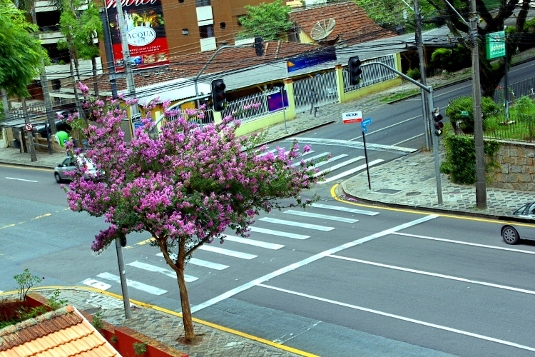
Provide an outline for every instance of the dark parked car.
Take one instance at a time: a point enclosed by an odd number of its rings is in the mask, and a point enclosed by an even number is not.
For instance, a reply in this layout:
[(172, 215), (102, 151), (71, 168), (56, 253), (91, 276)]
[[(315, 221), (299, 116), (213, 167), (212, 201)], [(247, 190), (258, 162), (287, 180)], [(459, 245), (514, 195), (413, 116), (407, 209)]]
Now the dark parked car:
[(505, 243), (510, 244), (517, 244), (520, 239), (526, 239), (535, 240), (535, 202), (529, 202), (524, 205), (515, 211), (514, 211), (509, 223), (503, 225), (501, 229), (501, 234)]

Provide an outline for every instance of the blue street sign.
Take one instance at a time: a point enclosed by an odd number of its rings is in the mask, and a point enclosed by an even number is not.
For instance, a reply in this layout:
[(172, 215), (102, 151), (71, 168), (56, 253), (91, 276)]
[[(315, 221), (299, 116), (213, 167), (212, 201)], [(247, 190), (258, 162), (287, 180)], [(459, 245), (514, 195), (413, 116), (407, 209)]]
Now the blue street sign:
[(362, 126), (362, 131), (363, 133), (367, 133), (368, 131), (366, 126)]
[(372, 119), (370, 118), (366, 118), (365, 120), (364, 118), (361, 125), (365, 126), (370, 124), (372, 123)]

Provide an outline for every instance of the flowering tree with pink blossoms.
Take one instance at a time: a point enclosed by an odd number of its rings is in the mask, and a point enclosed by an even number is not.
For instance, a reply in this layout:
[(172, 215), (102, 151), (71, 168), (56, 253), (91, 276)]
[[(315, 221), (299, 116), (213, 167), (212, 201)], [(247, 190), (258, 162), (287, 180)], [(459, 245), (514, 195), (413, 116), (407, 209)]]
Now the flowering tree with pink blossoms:
[[(95, 122), (84, 131), (90, 148), (84, 154), (103, 172), (101, 180), (84, 179), (84, 167), (80, 166), (66, 191), (70, 209), (79, 212), (84, 211), (95, 217), (104, 216), (110, 227), (96, 236), (91, 248), (96, 252), (102, 252), (116, 239), (123, 239), (130, 232), (149, 232), (162, 253), (166, 262), (176, 273), (180, 296), (186, 342), (192, 342), (195, 337), (184, 271), (187, 260), (201, 245), (224, 240), (224, 231), (230, 229), (243, 236), (247, 236), (249, 227), (258, 213), (289, 206), (306, 206), (318, 199), (314, 196), (308, 200), (301, 199), (301, 194), (322, 178), (313, 167), (314, 163), (301, 160), (300, 166), (291, 164), (310, 148), (306, 146), (301, 151), (296, 141), (289, 151), (279, 147), (274, 154), (261, 145), (262, 135), (237, 137), (235, 133), (240, 124), (229, 117), (217, 124), (199, 126), (192, 117), (203, 117), (203, 110), (191, 110), (176, 119), (168, 120), (156, 131), (150, 119), (143, 119), (143, 127), (135, 130), (135, 137), (127, 143), (120, 125), (126, 114), (115, 101), (89, 100), (87, 106)], [(165, 110), (166, 118), (176, 117), (178, 113)], [(80, 85), (80, 89), (87, 94), (87, 87)]]

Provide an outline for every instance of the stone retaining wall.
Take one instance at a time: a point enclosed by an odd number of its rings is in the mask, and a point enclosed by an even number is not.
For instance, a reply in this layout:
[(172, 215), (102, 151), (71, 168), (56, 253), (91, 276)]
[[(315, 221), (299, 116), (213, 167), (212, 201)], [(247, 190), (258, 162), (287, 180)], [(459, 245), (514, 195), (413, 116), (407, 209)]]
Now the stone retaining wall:
[(524, 191), (533, 191), (535, 196), (535, 143), (517, 143), (500, 141), (501, 146), (496, 156), (496, 162), (500, 167), (496, 171), (492, 178), (491, 187)]

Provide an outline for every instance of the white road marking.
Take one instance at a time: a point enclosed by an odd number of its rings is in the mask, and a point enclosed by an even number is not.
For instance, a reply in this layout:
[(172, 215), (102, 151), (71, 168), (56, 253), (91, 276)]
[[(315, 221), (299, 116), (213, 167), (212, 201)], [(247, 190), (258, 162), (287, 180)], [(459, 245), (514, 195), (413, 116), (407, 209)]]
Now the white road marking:
[(256, 258), (257, 256), (252, 254), (236, 251), (222, 248), (216, 247), (209, 245), (201, 245), (198, 249), (225, 255), (230, 256), (237, 258), (250, 260)]
[(535, 291), (531, 290), (517, 288), (509, 286), (491, 283), (475, 280), (463, 278), (442, 274), (435, 273), (419, 270), (407, 268), (391, 265), (358, 259), (334, 255), (330, 255), (333, 258), (365, 264), (379, 267), (401, 271), (423, 275), (445, 279), (469, 283), (476, 285), (480, 285), (490, 287), (528, 294), (535, 295)]
[[(173, 270), (159, 267), (154, 265), (141, 262), (137, 261), (125, 264), (131, 266), (147, 271), (159, 273), (175, 279), (177, 278), (176, 274)], [(185, 274), (184, 277), (187, 283), (188, 282), (192, 282), (198, 280), (198, 278), (190, 275)]]
[(266, 242), (260, 241), (255, 240), (250, 238), (246, 238), (234, 236), (225, 235), (225, 240), (234, 242), (244, 244), (255, 246), (267, 249), (276, 250), (280, 249), (284, 247), (284, 245)]
[[(301, 160), (297, 162), (292, 164), (291, 166), (295, 167), (300, 165), (301, 161), (308, 162), (321, 159), (326, 158), (331, 154), (327, 152), (325, 152), (303, 160)], [(315, 166), (315, 167), (320, 166), (328, 162), (332, 162), (332, 160), (334, 160), (348, 156), (347, 154), (343, 154), (334, 158), (330, 158), (328, 161), (324, 161), (318, 162)]]
[(330, 231), (336, 229), (333, 227), (323, 226), (298, 222), (284, 220), (273, 218), (268, 217), (264, 217), (259, 219), (261, 221), (277, 224), (285, 225), (290, 226), (316, 230), (323, 231)]
[(255, 232), (265, 234), (284, 237), (287, 238), (304, 240), (310, 238), (310, 236), (293, 233), (274, 230), (252, 226), (250, 229), (251, 232)]
[[(363, 149), (364, 147), (363, 143), (352, 140), (347, 140), (325, 139), (305, 137), (299, 137), (298, 139), (300, 144), (312, 144), (330, 146), (338, 146), (355, 148), (359, 149)], [(419, 149), (408, 148), (396, 146), (367, 143), (366, 148), (372, 150), (394, 152), (412, 153)], [(407, 120), (399, 122), (389, 127), (396, 126), (403, 122), (411, 120)], [(369, 133), (371, 134), (380, 131), (384, 129), (380, 129)]]
[(288, 211), (284, 211), (284, 213), (289, 214), (306, 217), (309, 218), (315, 218), (329, 220), (342, 222), (349, 223), (355, 223), (359, 221), (356, 219), (341, 217), (321, 214), (304, 211), (286, 210)]
[(433, 328), (479, 339), (513, 347), (529, 351), (535, 351), (535, 347), (532, 347), (508, 341), (466, 331), (420, 320), (415, 319), (382, 311), (345, 303), (295, 291), (279, 288), (272, 286), (259, 283), (258, 286), (298, 296), (348, 308), (374, 314), (395, 319)]
[(83, 281), (82, 280), (82, 284), (86, 285), (102, 290), (108, 290), (111, 286), (111, 285), (97, 280), (88, 278)]
[(195, 258), (191, 258), (188, 262), (188, 264), (191, 264), (208, 268), (216, 270), (223, 270), (229, 267), (229, 266), (222, 264), (217, 263), (203, 260)]
[[(366, 165), (365, 164), (343, 172), (337, 175), (328, 178), (318, 183), (321, 183), (319, 184), (326, 183), (336, 180), (354, 173), (365, 169)], [(377, 159), (368, 163), (368, 167), (370, 167), (385, 161), (381, 159)]]
[(315, 177), (332, 171), (351, 164), (357, 161), (359, 161), (363, 159), (365, 157), (361, 156), (360, 156), (353, 158), (340, 163), (329, 167), (329, 168), (326, 169), (315, 173), (314, 175)]
[[(161, 295), (167, 293), (167, 291), (154, 286), (149, 285), (139, 282), (127, 279), (127, 286), (135, 289), (143, 291), (150, 294), (157, 295)], [(97, 275), (100, 278), (118, 283), (120, 283), (120, 277), (111, 273), (105, 272), (106, 273), (101, 273)]]
[(485, 248), (492, 249), (507, 251), (516, 252), (535, 255), (535, 251), (528, 251), (512, 248), (503, 247), (486, 245), (476, 243), (472, 243), (452, 240), (440, 238), (418, 235), (413, 234), (401, 233), (396, 232), (395, 234), (410, 237), (431, 240), (444, 242), (472, 246)]
[(203, 303), (191, 307), (191, 312), (194, 313), (222, 301), (250, 288), (265, 282), (276, 277), (299, 268), (316, 261), (326, 256), (333, 255), (341, 251), (364, 243), (393, 233), (397, 231), (411, 227), (421, 223), (423, 223), (438, 217), (438, 215), (430, 215), (423, 217), (371, 235), (337, 246), (304, 259), (295, 263), (289, 265), (270, 273), (230, 290)]
[(379, 212), (363, 210), (359, 209), (340, 206), (329, 205), (318, 203), (314, 203), (310, 206), (317, 208), (321, 208), (325, 209), (334, 210), (351, 213), (361, 214), (363, 215), (374, 216), (379, 214)]
[(6, 179), (11, 180), (16, 180), (26, 182), (31, 182), (36, 183), (40, 181), (32, 180), (22, 179), (18, 178), (6, 177)]
[[(223, 270), (229, 267), (229, 266), (213, 262), (203, 260), (195, 258), (191, 258), (188, 262), (188, 264), (191, 264), (208, 268), (216, 270)], [(173, 261), (176, 260), (177, 255), (175, 254), (171, 254), (170, 257)], [(162, 257), (163, 257), (163, 252), (162, 254), (161, 252), (156, 254), (157, 256)]]

